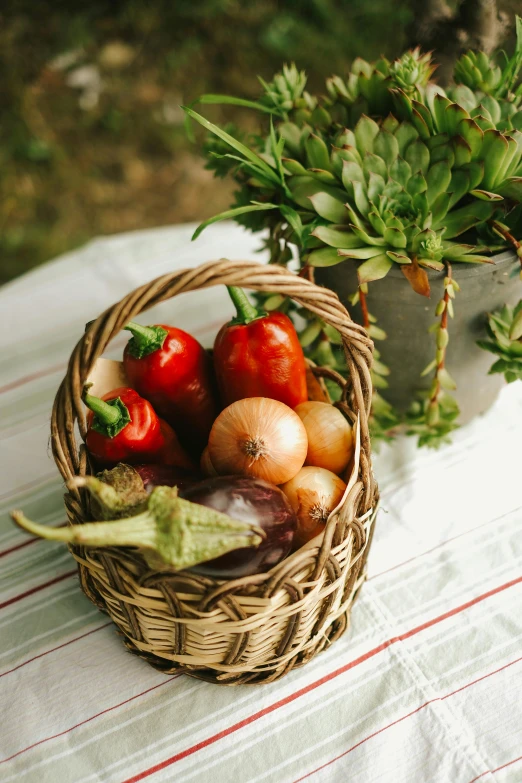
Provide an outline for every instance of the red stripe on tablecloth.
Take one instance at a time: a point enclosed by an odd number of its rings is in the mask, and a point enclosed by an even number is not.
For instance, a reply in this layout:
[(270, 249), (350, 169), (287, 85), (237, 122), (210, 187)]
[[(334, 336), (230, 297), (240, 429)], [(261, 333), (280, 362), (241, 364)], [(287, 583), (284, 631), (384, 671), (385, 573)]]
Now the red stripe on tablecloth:
[(46, 376), (66, 367), (68, 364), (63, 362), (40, 370), (26, 376), (24, 376), (1, 387), (0, 388), (0, 394), (13, 390), (30, 382)]
[(393, 640), (404, 640), (433, 625), (459, 613), (488, 598), (522, 582), (522, 576), (489, 591), (465, 603), (458, 607), (443, 614), (436, 618), (425, 623), (398, 637)]
[(50, 649), (27, 660), (7, 671), (0, 673), (0, 678), (17, 670), (36, 660), (41, 658), (53, 652), (63, 648), (73, 643), (97, 632), (113, 624), (112, 622), (108, 622), (100, 626), (55, 647)]
[(0, 604), (0, 610), (48, 587), (58, 583), (78, 573), (76, 568), (74, 570), (64, 573), (40, 585), (38, 585), (18, 595), (11, 598)]
[[(67, 362), (62, 362), (24, 376), (1, 387), (0, 388), (0, 394), (8, 392), (26, 384), (51, 374), (67, 367)], [(200, 328), (194, 329), (192, 333), (194, 337), (207, 333), (208, 331), (216, 328), (224, 323), (223, 318)], [(114, 343), (111, 347), (119, 347), (119, 341)], [(123, 342), (120, 344), (123, 346)]]
[(351, 752), (364, 743), (388, 729), (417, 713), (426, 707), (431, 702), (427, 702), (401, 717), (397, 719), (386, 726), (369, 735), (359, 742), (354, 745), (346, 751), (310, 772), (297, 779), (294, 783), (299, 783), (309, 777), (334, 763)]
[(471, 686), (488, 678), (493, 675), (506, 669), (522, 660), (522, 656), (504, 665), (498, 669), (480, 677), (468, 684), (463, 686), (440, 698), (440, 701), (450, 697)]
[(50, 478), (56, 477), (58, 480), (59, 476), (55, 470), (40, 477), (24, 484), (18, 486), (14, 489), (0, 495), (0, 500), (19, 495), (32, 487), (36, 485), (42, 485), (48, 483)]
[(367, 581), (370, 581), (395, 570), (420, 558), (441, 548), (447, 544), (452, 542), (462, 537), (475, 532), (485, 526), (495, 523), (513, 513), (519, 509), (515, 508), (510, 511), (492, 520), (489, 520), (477, 526), (467, 530), (455, 536), (441, 542), (430, 549), (422, 552), (383, 571), (368, 577)]
[[(11, 547), (5, 550), (0, 552), (0, 558), (26, 547), (37, 542), (42, 539), (36, 538), (32, 538), (17, 545)], [(59, 525), (54, 526), (57, 528), (65, 527), (67, 524), (67, 522), (64, 522)]]
[(495, 588), (467, 602), (456, 608), (434, 618), (402, 635), (389, 639), (356, 659), (275, 703), (240, 721), (210, 737), (127, 779), (122, 783), (136, 783), (216, 742), (299, 698), (374, 656), (395, 643), (407, 639), (424, 630), (450, 617), (455, 615), (488, 598), (522, 582), (522, 576)]
[(517, 757), (517, 758), (510, 761), (495, 769), (491, 770), (487, 770), (478, 776), (473, 779), (470, 783), (474, 783), (485, 775), (491, 773), (491, 774), (500, 771), (517, 762), (522, 760), (522, 756)]
[(166, 680), (150, 688), (145, 691), (135, 695), (118, 704), (108, 708), (61, 732), (51, 736), (42, 739), (6, 758), (1, 760), (0, 763), (5, 763), (33, 748), (53, 739), (60, 737), (106, 713), (118, 708), (150, 692), (167, 684), (172, 680), (180, 676), (179, 674), (173, 676), (168, 680)]
[(506, 669), (522, 660), (522, 656), (515, 660), (469, 683), (442, 697), (436, 697), (427, 701), (422, 705), (378, 730), (367, 736), (339, 755), (297, 779), (294, 783), (299, 783), (336, 762), (369, 740), (380, 734), (417, 713), (429, 705), (435, 702), (444, 700)]

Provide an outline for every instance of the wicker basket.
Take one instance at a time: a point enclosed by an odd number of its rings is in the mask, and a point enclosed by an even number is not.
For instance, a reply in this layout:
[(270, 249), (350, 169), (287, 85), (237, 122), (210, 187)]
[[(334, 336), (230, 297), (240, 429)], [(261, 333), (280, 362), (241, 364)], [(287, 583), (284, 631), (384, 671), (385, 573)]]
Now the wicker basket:
[[(341, 635), (347, 627), (352, 603), (363, 580), (377, 503), (377, 490), (371, 470), (368, 419), (371, 396), (372, 343), (363, 328), (353, 322), (335, 294), (277, 266), (221, 260), (161, 277), (135, 290), (94, 320), (73, 351), (66, 374), (55, 399), (52, 416), (52, 445), (54, 458), (65, 481), (91, 471), (86, 450), (76, 443), (75, 422), (83, 439), (86, 431), (85, 411), (80, 392), (97, 359), (126, 323), (143, 311), (178, 294), (217, 285), (230, 285), (287, 295), (340, 331), (350, 372), (350, 383), (328, 369), (312, 368), (316, 378), (330, 377), (340, 384), (344, 393), (337, 405), (350, 420), (358, 432), (355, 468), (342, 504), (330, 518), (323, 534), (284, 560), (269, 572), (230, 581), (215, 580), (189, 572), (151, 572), (135, 550), (114, 548), (84, 549), (70, 547), (79, 567), (81, 587), (90, 600), (110, 616), (119, 629), (128, 648), (165, 673), (182, 672), (217, 683), (232, 684), (268, 682), (303, 664)], [(90, 520), (89, 499), (84, 490), (73, 489), (64, 497), (70, 522)]]

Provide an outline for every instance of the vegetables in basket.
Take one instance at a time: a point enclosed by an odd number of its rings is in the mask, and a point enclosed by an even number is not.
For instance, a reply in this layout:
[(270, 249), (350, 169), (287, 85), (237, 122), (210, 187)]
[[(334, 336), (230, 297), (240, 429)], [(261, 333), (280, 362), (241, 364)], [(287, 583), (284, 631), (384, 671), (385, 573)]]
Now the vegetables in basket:
[(156, 486), (175, 486), (180, 490), (194, 484), (197, 479), (189, 477), (188, 471), (167, 465), (149, 464), (131, 466), (124, 463), (120, 463), (113, 468), (104, 470), (95, 477), (89, 477), (88, 484), (92, 494), (91, 503), (91, 511), (96, 520), (111, 520), (132, 515), (146, 508), (148, 500), (148, 496)]
[(134, 466), (134, 470), (138, 473), (148, 494), (157, 486), (177, 486), (179, 491), (196, 483), (201, 477), (195, 471), (168, 465), (156, 464), (139, 464)]
[(215, 396), (211, 359), (199, 342), (190, 334), (173, 326), (163, 325), (145, 326), (132, 322), (125, 327), (133, 336), (125, 347), (123, 359), (126, 374), (131, 385), (146, 399), (151, 402), (155, 410), (173, 426), (183, 442), (190, 451), (200, 454), (206, 442), (213, 422), (218, 412)]
[(249, 301), (242, 289), (235, 287), (227, 287), (237, 310), (237, 316), (221, 328), (214, 343), (214, 364), (222, 402), (227, 405), (246, 397), (265, 397), (280, 401), (292, 408), (307, 400), (306, 369), (303, 351), (294, 327), (289, 317), (279, 312), (267, 314), (256, 309)]
[[(87, 487), (105, 519), (110, 511), (116, 518), (126, 511), (130, 516), (109, 521), (93, 522), (56, 529), (30, 522), (19, 510), (12, 513), (13, 520), (26, 531), (40, 537), (88, 547), (139, 547), (150, 568), (157, 570), (189, 568), (204, 563), (204, 573), (217, 577), (238, 577), (267, 570), (285, 557), (291, 550), (297, 523), (290, 504), (280, 489), (263, 481), (239, 477), (217, 477), (184, 489), (182, 498), (175, 487), (157, 487), (147, 496), (141, 477), (131, 466), (118, 466), (109, 477), (113, 484), (91, 476), (74, 479), (74, 487)], [(138, 504), (132, 508), (129, 504), (134, 500)]]
[[(232, 519), (224, 513), (181, 498), (176, 487), (156, 487), (149, 496), (146, 508), (132, 516), (111, 521), (92, 522), (56, 529), (32, 522), (19, 511), (12, 512), (12, 519), (26, 531), (40, 537), (86, 547), (136, 547), (140, 549), (149, 566), (156, 570), (170, 568), (178, 570), (189, 568), (199, 563), (219, 557), (234, 549), (254, 547), (260, 544), (265, 535), (259, 527), (251, 523)], [(76, 478), (73, 483), (77, 487), (85, 486), (96, 495), (100, 490), (100, 481), (87, 476), (83, 478)]]
[(190, 469), (194, 467), (192, 461), (180, 445), (176, 434), (168, 424), (157, 416), (151, 404), (131, 388), (121, 387), (110, 392), (99, 398), (89, 394), (86, 386), (83, 399), (90, 412), (88, 416), (88, 429), (85, 440), (87, 448), (95, 460), (102, 465), (112, 466), (120, 462), (134, 463), (155, 462)]

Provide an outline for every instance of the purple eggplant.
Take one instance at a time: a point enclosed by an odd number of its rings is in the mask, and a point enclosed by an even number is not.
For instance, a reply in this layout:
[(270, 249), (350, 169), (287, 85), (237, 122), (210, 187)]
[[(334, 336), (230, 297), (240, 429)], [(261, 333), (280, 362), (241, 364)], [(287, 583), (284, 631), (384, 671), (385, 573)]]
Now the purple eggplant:
[(265, 533), (266, 537), (258, 546), (233, 550), (217, 558), (201, 564), (196, 567), (199, 573), (218, 578), (236, 578), (267, 571), (286, 557), (290, 552), (297, 527), (296, 517), (284, 493), (277, 487), (263, 480), (233, 476), (220, 476), (207, 479), (181, 491), (180, 496), (194, 503), (209, 507), (221, 512), (236, 520), (255, 525)]
[(148, 495), (141, 477), (131, 466), (122, 464), (98, 476), (75, 477), (71, 482), (75, 487), (88, 489), (99, 511), (99, 520), (58, 529), (34, 523), (18, 511), (11, 513), (15, 522), (29, 533), (44, 538), (87, 547), (137, 547), (152, 570), (177, 570), (197, 567), (199, 572), (219, 578), (237, 578), (269, 570), (290, 552), (298, 523), (288, 500), (279, 488), (262, 480), (240, 477), (213, 477), (178, 492), (178, 487), (156, 486)]
[(179, 490), (187, 489), (200, 479), (185, 469), (161, 464), (141, 464), (133, 467), (141, 478), (146, 492), (149, 493), (157, 486), (177, 486)]

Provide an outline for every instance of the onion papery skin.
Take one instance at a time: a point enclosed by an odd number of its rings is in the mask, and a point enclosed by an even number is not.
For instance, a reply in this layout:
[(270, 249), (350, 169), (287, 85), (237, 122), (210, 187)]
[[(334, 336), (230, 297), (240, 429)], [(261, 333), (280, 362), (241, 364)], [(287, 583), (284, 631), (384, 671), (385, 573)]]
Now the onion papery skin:
[(219, 475), (238, 474), (262, 479), (275, 484), (281, 484), (291, 479), (300, 469), (304, 463), (308, 447), (308, 442), (305, 428), (298, 415), (283, 403), (267, 398), (257, 397), (243, 399), (233, 403), (224, 410), (215, 421), (210, 434), (208, 448), (211, 462)]
[(346, 488), (344, 481), (330, 471), (323, 469), (309, 466), (303, 468), (293, 479), (281, 486), (281, 488), (287, 497), (297, 517), (297, 529), (294, 544), (294, 549), (303, 545), (323, 532), (327, 520), (331, 512), (340, 502)]
[(353, 440), (352, 427), (340, 411), (328, 403), (313, 401), (300, 404), (294, 409), (302, 421), (306, 429), (308, 441), (308, 450), (305, 465), (323, 468), (339, 475), (345, 470), (353, 454)]

